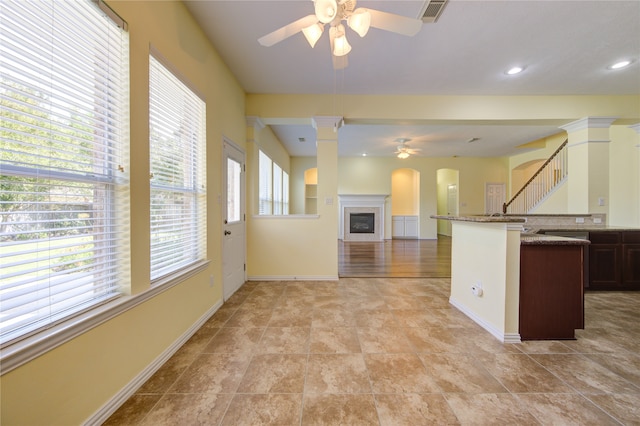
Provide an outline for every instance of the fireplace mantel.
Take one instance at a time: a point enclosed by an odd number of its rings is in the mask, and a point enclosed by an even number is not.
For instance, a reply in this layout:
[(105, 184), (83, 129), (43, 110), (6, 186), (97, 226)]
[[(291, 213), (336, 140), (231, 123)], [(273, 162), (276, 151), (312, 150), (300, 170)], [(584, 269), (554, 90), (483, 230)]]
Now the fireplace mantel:
[[(385, 228), (384, 223), (385, 213), (384, 209), (386, 200), (389, 194), (343, 194), (338, 196), (339, 200), (339, 238), (348, 241), (383, 241)], [(373, 212), (375, 215), (375, 226), (376, 232), (373, 234), (350, 234), (348, 230), (348, 214), (353, 213), (361, 213), (364, 212)]]

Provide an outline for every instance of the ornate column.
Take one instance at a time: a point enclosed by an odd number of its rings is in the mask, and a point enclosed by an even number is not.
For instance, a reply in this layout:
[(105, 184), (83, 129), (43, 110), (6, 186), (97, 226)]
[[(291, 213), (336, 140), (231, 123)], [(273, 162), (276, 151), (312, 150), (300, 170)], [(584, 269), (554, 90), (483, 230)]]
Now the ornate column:
[(317, 133), (317, 169), (318, 173), (317, 198), (317, 212), (320, 218), (319, 223), (323, 228), (324, 247), (331, 247), (325, 255), (335, 261), (335, 275), (338, 276), (338, 263), (337, 242), (339, 229), (338, 212), (338, 129), (342, 126), (343, 118), (339, 116), (316, 116), (312, 118), (312, 123)]
[(608, 213), (609, 199), (609, 146), (610, 140), (609, 129), (616, 117), (587, 117), (560, 127), (568, 132), (568, 167), (569, 171), (568, 188), (568, 212), (576, 214), (597, 213)]

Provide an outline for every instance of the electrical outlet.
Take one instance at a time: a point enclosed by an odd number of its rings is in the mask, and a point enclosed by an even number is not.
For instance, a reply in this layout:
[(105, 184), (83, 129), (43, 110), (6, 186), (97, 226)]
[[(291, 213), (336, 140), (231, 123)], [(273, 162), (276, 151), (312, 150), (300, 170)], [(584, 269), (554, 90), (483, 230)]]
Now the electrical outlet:
[(585, 222), (584, 217), (577, 217), (576, 219), (576, 223), (579, 223), (583, 224)]
[(481, 282), (477, 282), (477, 283), (472, 285), (471, 288), (472, 294), (477, 297), (481, 297), (483, 295), (483, 291)]
[(601, 224), (602, 222), (601, 218), (594, 218), (593, 221), (594, 224)]
[(210, 275), (209, 286), (212, 287), (214, 286), (214, 276), (212, 275)]

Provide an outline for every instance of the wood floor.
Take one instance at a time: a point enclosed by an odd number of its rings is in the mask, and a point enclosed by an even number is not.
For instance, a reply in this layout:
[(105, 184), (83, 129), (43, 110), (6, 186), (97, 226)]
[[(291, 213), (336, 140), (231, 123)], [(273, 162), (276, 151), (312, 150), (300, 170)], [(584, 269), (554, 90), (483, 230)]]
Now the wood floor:
[(338, 241), (339, 277), (402, 277), (406, 278), (425, 277), (443, 278), (451, 276), (451, 238), (440, 234), (437, 240), (414, 240), (398, 239), (386, 240), (382, 242), (350, 242)]

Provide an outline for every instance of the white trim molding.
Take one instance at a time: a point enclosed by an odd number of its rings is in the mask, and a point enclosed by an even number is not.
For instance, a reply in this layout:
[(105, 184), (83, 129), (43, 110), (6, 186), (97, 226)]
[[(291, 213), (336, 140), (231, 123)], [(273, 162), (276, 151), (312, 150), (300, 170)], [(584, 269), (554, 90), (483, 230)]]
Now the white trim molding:
[(207, 311), (189, 328), (175, 341), (168, 347), (130, 382), (104, 404), (103, 406), (84, 422), (84, 425), (101, 425), (123, 404), (148, 380), (208, 321), (222, 305), (223, 301), (219, 301)]
[(581, 119), (580, 119), (559, 127), (570, 133), (590, 128), (609, 128), (613, 122), (618, 118), (616, 117), (586, 117)]
[(336, 275), (319, 276), (311, 275), (302, 275), (304, 276), (296, 275), (260, 275), (256, 276), (248, 276), (247, 279), (249, 281), (338, 281), (339, 277)]
[(482, 318), (477, 315), (472, 311), (468, 309), (462, 304), (457, 301), (452, 297), (450, 297), (449, 302), (455, 307), (479, 325), (503, 343), (521, 343), (521, 338), (519, 333), (506, 333), (498, 329), (494, 326)]

